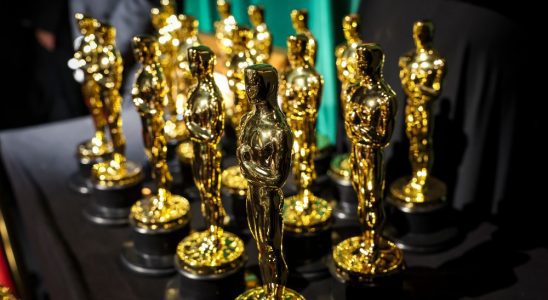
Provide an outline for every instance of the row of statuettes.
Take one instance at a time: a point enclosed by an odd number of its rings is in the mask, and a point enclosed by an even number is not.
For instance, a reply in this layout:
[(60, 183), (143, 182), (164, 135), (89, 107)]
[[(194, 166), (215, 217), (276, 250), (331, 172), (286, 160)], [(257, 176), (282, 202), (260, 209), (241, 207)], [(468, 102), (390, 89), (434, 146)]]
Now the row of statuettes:
[[(347, 135), (352, 145), (351, 154), (336, 159), (331, 165), (331, 176), (354, 187), (357, 197), (353, 206), (363, 230), (362, 235), (344, 240), (331, 249), (330, 234), (334, 218), (331, 204), (314, 193), (316, 141), (315, 127), (323, 80), (314, 67), (317, 43), (306, 24), (306, 12), (295, 10), (291, 15), (297, 34), (288, 38), (288, 65), (281, 74), (266, 63), (271, 55), (272, 43), (261, 7), (251, 6), (249, 10), (254, 31), (238, 25), (230, 14), (227, 2), (219, 1), (220, 21), (216, 23), (216, 39), (226, 62), (228, 82), (234, 101), (225, 108), (223, 95), (217, 86), (213, 74), (215, 55), (208, 47), (200, 45), (197, 34), (197, 21), (189, 16), (177, 16), (170, 3), (164, 1), (160, 8), (151, 10), (158, 37), (138, 36), (133, 41), (135, 56), (142, 65), (136, 77), (132, 92), (133, 101), (142, 118), (143, 138), (155, 185), (155, 192), (140, 200), (144, 173), (139, 165), (124, 158), (125, 142), (121, 125), (121, 97), (118, 91), (121, 83), (122, 61), (115, 44), (115, 28), (80, 13), (76, 16), (83, 38), (70, 64), (84, 73), (83, 93), (97, 128), (94, 137), (78, 146), (81, 191), (91, 191), (93, 197), (83, 214), (90, 220), (100, 224), (112, 225), (129, 222), (133, 230), (131, 240), (124, 244), (122, 260), (129, 269), (144, 274), (165, 274), (177, 269), (179, 274), (172, 286), (180, 297), (196, 294), (215, 298), (240, 295), (238, 299), (297, 298), (303, 297), (285, 286), (287, 268), (282, 250), (282, 236), (286, 236), (285, 253), (306, 255), (293, 261), (314, 273), (331, 271), (344, 285), (376, 285), (399, 273), (404, 267), (402, 250), (383, 234), (384, 175), (382, 154), (393, 133), (397, 98), (382, 76), (384, 53), (378, 45), (362, 43), (358, 35), (358, 16), (352, 15), (343, 18), (343, 28), (347, 42), (336, 49), (337, 65), (342, 86), (341, 101)], [(406, 132), (411, 144), (410, 156), (413, 172), (411, 176), (395, 182), (390, 191), (392, 201), (403, 213), (444, 204), (445, 184), (430, 176), (431, 154), (431, 103), (440, 91), (446, 63), (432, 47), (433, 25), (421, 20), (412, 29), (417, 48), (400, 59), (400, 76), (409, 101), (406, 107)], [(235, 195), (245, 199), (249, 229), (257, 244), (263, 286), (243, 292), (245, 257), (243, 241), (237, 236), (223, 229), (227, 217), (221, 199), (221, 184)], [(201, 200), (201, 206), (207, 229), (189, 234), (189, 201), (170, 192), (171, 175), (167, 158), (168, 146), (175, 143), (183, 149), (191, 149), (192, 172)], [(221, 172), (218, 144), (223, 133), (225, 113), (236, 130), (238, 164)], [(297, 194), (284, 199), (281, 189), (292, 170)], [(330, 258), (327, 267), (321, 258), (311, 260), (312, 252), (322, 254), (322, 248)]]

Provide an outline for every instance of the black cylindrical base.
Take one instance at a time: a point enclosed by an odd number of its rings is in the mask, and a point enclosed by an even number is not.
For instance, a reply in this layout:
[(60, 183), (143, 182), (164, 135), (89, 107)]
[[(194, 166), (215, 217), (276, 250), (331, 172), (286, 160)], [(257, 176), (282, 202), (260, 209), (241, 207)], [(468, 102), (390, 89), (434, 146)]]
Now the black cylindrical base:
[(194, 185), (194, 181), (191, 164), (190, 164), (179, 159), (179, 170), (180, 176), (179, 183), (179, 187), (185, 195), (189, 198), (196, 199), (197, 193), (197, 191)]
[(322, 177), (326, 175), (328, 170), (329, 170), (330, 165), (335, 149), (333, 146), (329, 146), (322, 149), (318, 152), (314, 158), (314, 163), (317, 177)]
[(73, 191), (79, 194), (86, 195), (91, 193), (92, 189), (92, 185), (91, 181), (89, 177), (86, 178), (82, 176), (80, 172), (75, 172), (70, 176), (68, 184), (69, 188)]
[(230, 193), (227, 191), (223, 190), (222, 193), (223, 202), (226, 203), (227, 211), (230, 217), (230, 221), (229, 228), (233, 231), (238, 234), (249, 235), (250, 233), (248, 224), (247, 220), (246, 201), (246, 195), (242, 196), (237, 194)]
[(330, 253), (332, 244), (331, 237), (331, 228), (316, 233), (303, 235), (297, 235), (288, 231), (284, 231), (284, 254), (287, 262), (291, 277), (295, 277), (309, 279), (317, 279), (327, 277), (329, 274), (326, 264), (326, 258)]
[(71, 175), (70, 179), (68, 184), (70, 189), (80, 194), (89, 194), (93, 191), (93, 186), (91, 182), (91, 171), (94, 164), (104, 161), (104, 158), (98, 158), (91, 160), (83, 159), (79, 159), (78, 164), (78, 171)]
[(349, 280), (345, 280), (337, 274), (335, 266), (332, 258), (330, 255), (327, 259), (327, 266), (332, 276), (331, 285), (332, 285), (331, 292), (332, 299), (347, 299), (351, 300), (372, 299), (401, 299), (403, 295), (403, 266), (399, 271), (386, 276), (378, 276), (374, 281), (368, 282), (354, 282)]
[(339, 220), (352, 221), (358, 221), (357, 206), (357, 195), (350, 182), (342, 182), (334, 181), (336, 187), (336, 191), (338, 195), (338, 200), (336, 205), (333, 211), (333, 217)]
[(126, 225), (129, 221), (128, 217), (129, 215), (131, 205), (138, 199), (142, 198), (142, 181), (139, 182), (132, 185), (110, 188), (94, 186), (91, 202), (85, 207), (83, 212), (85, 217), (90, 221), (99, 225), (113, 226), (120, 225)]
[(190, 276), (179, 269), (177, 276), (168, 283), (166, 291), (166, 300), (230, 300), (234, 299), (245, 290), (245, 285), (244, 268), (243, 266), (238, 269), (224, 276), (218, 275), (211, 277)]
[(415, 252), (429, 253), (441, 251), (450, 247), (459, 242), (462, 238), (456, 219), (456, 212), (445, 202), (427, 209), (422, 208), (412, 209), (399, 207), (396, 202), (388, 196), (386, 209), (388, 222), (385, 228), (385, 235), (396, 243), (403, 250)]
[(403, 295), (403, 281), (401, 275), (395, 275), (385, 282), (374, 285), (364, 285), (348, 283), (345, 283), (335, 278), (332, 278), (331, 283), (332, 287), (331, 292), (332, 299), (362, 300), (365, 299), (377, 300), (394, 299), (402, 299)]
[(122, 263), (130, 270), (136, 273), (154, 276), (159, 276), (171, 274), (175, 271), (173, 258), (176, 251), (177, 245), (190, 231), (189, 222), (179, 224), (175, 227), (168, 229), (150, 229), (140, 228), (136, 226), (134, 220), (129, 220), (132, 228), (131, 240), (124, 243), (121, 256)]

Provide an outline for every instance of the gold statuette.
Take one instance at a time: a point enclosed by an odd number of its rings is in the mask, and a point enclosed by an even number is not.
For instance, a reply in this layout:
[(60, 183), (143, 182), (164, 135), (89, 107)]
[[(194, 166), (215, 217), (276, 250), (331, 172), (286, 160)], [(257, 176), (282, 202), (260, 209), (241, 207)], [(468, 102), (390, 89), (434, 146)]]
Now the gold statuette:
[[(252, 37), (252, 32), (247, 28), (235, 24), (235, 29), (232, 33), (233, 50), (232, 54), (227, 60), (226, 65), (228, 70), (227, 75), (229, 87), (233, 94), (234, 98), (232, 109), (228, 109), (227, 113), (237, 136), (240, 134), (239, 127), (243, 115), (250, 111), (250, 107), (246, 95), (244, 79), (244, 69), (256, 63), (247, 46)], [(232, 166), (223, 171), (222, 176), (222, 183), (224, 188), (234, 195), (243, 195), (247, 189), (247, 183), (241, 174), (238, 166)]]
[(303, 34), (288, 37), (287, 46), (290, 66), (280, 77), (280, 94), (282, 101), (282, 107), (294, 136), (293, 151), (293, 172), (297, 189), (297, 195), (287, 198), (284, 205), (284, 224), (289, 232), (300, 233), (309, 233), (316, 232), (329, 228), (331, 216), (331, 207), (327, 201), (316, 196), (311, 192), (310, 188), (316, 177), (314, 158), (316, 152), (316, 122), (323, 83), (323, 79), (305, 58), (307, 50), (308, 38)]
[[(356, 83), (358, 75), (357, 72), (356, 59), (357, 61), (356, 49), (362, 42), (359, 36), (359, 17), (356, 13), (343, 17), (342, 26), (345, 42), (337, 46), (335, 50), (336, 62), (338, 78), (341, 83), (340, 105), (343, 116), (344, 114), (346, 102), (345, 90), (347, 89), (348, 85)], [(330, 163), (330, 175), (339, 182), (350, 182), (351, 170), (349, 159), (349, 154), (345, 153), (336, 156)]]
[(170, 193), (169, 189), (172, 179), (167, 162), (167, 141), (164, 133), (163, 102), (169, 90), (159, 61), (160, 53), (158, 42), (152, 37), (139, 36), (133, 38), (133, 44), (136, 60), (143, 65), (136, 75), (136, 80), (132, 89), (132, 96), (134, 104), (141, 117), (143, 138), (144, 144), (151, 162), (152, 173), (157, 189), (157, 193), (145, 199), (137, 201), (131, 208), (130, 218), (134, 220), (138, 227), (150, 229), (167, 229), (177, 225), (188, 223), (189, 203), (187, 199)]
[(273, 47), (272, 40), (272, 36), (265, 22), (264, 8), (260, 6), (250, 5), (248, 8), (249, 19), (253, 27), (252, 33), (253, 37), (249, 42), (247, 47), (250, 51), (252, 55), (257, 63), (266, 63), (270, 57), (272, 52)]
[[(198, 20), (191, 16), (182, 14), (177, 17), (182, 27), (177, 32), (180, 44), (178, 48), (176, 74), (178, 90), (176, 105), (179, 108), (183, 108), (186, 102), (191, 89), (194, 85), (196, 80), (192, 75), (189, 64), (188, 55), (188, 49), (200, 45), (200, 41), (198, 37), (198, 28), (199, 24)], [(184, 163), (190, 165), (192, 161), (192, 150), (186, 150), (192, 148), (192, 144), (189, 138), (181, 142), (177, 148), (177, 153), (180, 160)], [(180, 136), (187, 137), (188, 133), (185, 125), (183, 119), (177, 119), (177, 122), (167, 122), (165, 132), (179, 132)], [(178, 109), (178, 117), (182, 117), (183, 111)]]
[(170, 143), (179, 142), (188, 138), (188, 134), (182, 120), (182, 116), (184, 96), (184, 84), (181, 77), (182, 73), (179, 69), (178, 58), (180, 45), (184, 42), (180, 39), (182, 34), (182, 25), (175, 11), (174, 2), (167, 0), (161, 0), (160, 7), (151, 9), (151, 15), (152, 23), (157, 32), (156, 36), (159, 43), (161, 52), (160, 63), (164, 71), (165, 77), (169, 91), (164, 104), (165, 133)]
[(91, 139), (79, 145), (77, 151), (80, 161), (95, 161), (99, 159), (103, 160), (112, 154), (112, 144), (107, 138), (106, 134), (107, 128), (107, 121), (103, 111), (102, 103), (100, 99), (99, 87), (92, 77), (92, 74), (96, 67), (94, 58), (97, 54), (98, 49), (97, 40), (95, 33), (100, 24), (97, 20), (83, 14), (77, 13), (75, 15), (80, 31), (83, 36), (80, 44), (73, 57), (74, 62), (76, 62), (75, 66), (82, 70), (84, 75), (82, 87), (82, 94), (86, 105), (90, 112), (95, 129), (95, 134)]
[(395, 244), (382, 236), (384, 217), (383, 203), (384, 181), (383, 150), (388, 144), (392, 134), (395, 120), (396, 108), (396, 95), (390, 87), (384, 80), (382, 72), (384, 61), (384, 54), (381, 48), (375, 44), (363, 44), (357, 47), (357, 70), (359, 78), (358, 82), (348, 87), (347, 92), (347, 103), (345, 115), (345, 126), (347, 134), (352, 143), (351, 161), (352, 171), (352, 184), (358, 196), (358, 217), (363, 230), (363, 235), (349, 238), (336, 245), (332, 253), (337, 277), (343, 280), (363, 284), (374, 284), (376, 280), (399, 271), (403, 268), (403, 253)]
[(121, 114), (122, 104), (122, 98), (119, 92), (122, 81), (122, 75), (123, 67), (121, 55), (117, 49), (115, 43), (116, 29), (110, 25), (106, 24), (100, 24), (96, 32), (98, 40), (98, 49), (97, 53), (94, 57), (94, 64), (92, 76), (99, 88), (104, 117), (105, 116), (112, 141), (114, 154), (112, 159), (94, 165), (92, 169), (92, 180), (96, 185), (108, 188), (131, 185), (141, 181), (142, 177), (141, 167), (135, 163), (126, 160), (125, 153), (125, 139), (122, 130), (122, 118)]
[(303, 9), (301, 10), (293, 10), (290, 15), (293, 26), (297, 34), (304, 34), (308, 39), (307, 48), (305, 59), (311, 66), (315, 66), (316, 57), (317, 53), (317, 41), (312, 33), (309, 29), (308, 24), (308, 11)]
[(225, 0), (217, 0), (217, 10), (221, 20), (214, 22), (215, 32), (215, 36), (220, 49), (223, 55), (230, 56), (233, 51), (233, 45), (232, 36), (236, 26), (236, 22), (235, 18), (231, 14), (231, 7), (229, 2)]
[(191, 47), (188, 52), (191, 71), (197, 79), (197, 84), (191, 94), (185, 107), (185, 122), (190, 134), (193, 143), (194, 159), (192, 165), (195, 184), (199, 191), (201, 199), (201, 209), (207, 225), (207, 230), (192, 234), (179, 243), (177, 250), (177, 261), (182, 270), (192, 275), (205, 276), (226, 274), (242, 267), (245, 262), (243, 241), (234, 234), (224, 231), (222, 226), (225, 222), (226, 213), (222, 204), (220, 192), (220, 170), (221, 154), (217, 147), (224, 127), (224, 110), (222, 97), (213, 77), (213, 71), (215, 63), (215, 57), (212, 51), (205, 46)]
[(237, 299), (304, 299), (301, 295), (285, 287), (287, 268), (282, 250), (283, 224), (282, 210), (283, 202), (283, 194), (281, 190), (290, 171), (291, 151), (293, 143), (291, 131), (277, 103), (278, 75), (275, 69), (269, 65), (260, 64), (249, 67), (245, 70), (245, 79), (246, 91), (253, 110), (244, 116), (241, 123), (237, 155), (242, 174), (248, 182), (249, 186), (246, 199), (248, 222), (252, 235), (256, 241), (259, 252), (259, 265), (264, 286), (249, 290), (240, 295)]
[(419, 21), (414, 23), (413, 32), (413, 37), (416, 49), (401, 57), (399, 62), (401, 82), (407, 97), (407, 103), (405, 109), (405, 124), (406, 134), (410, 143), (409, 157), (411, 162), (412, 172), (411, 178), (401, 178), (392, 184), (390, 190), (392, 198), (399, 201), (408, 208), (424, 205), (439, 204), (445, 200), (446, 192), (446, 184), (430, 175), (433, 160), (432, 137), (433, 122), (432, 107), (434, 101), (440, 93), (443, 78), (446, 72), (446, 62), (433, 47), (432, 43), (434, 27), (430, 21)]

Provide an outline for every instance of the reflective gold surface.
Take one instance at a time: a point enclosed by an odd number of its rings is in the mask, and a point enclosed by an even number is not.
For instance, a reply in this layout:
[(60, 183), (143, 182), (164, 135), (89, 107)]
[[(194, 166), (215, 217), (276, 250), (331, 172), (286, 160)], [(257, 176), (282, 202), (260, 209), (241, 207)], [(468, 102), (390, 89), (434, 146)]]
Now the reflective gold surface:
[(132, 89), (132, 99), (141, 117), (143, 141), (151, 164), (152, 176), (157, 188), (157, 193), (146, 198), (138, 201), (131, 207), (130, 218), (136, 221), (138, 226), (150, 228), (168, 228), (188, 221), (188, 213), (190, 208), (188, 200), (183, 197), (171, 194), (169, 190), (172, 179), (167, 162), (167, 141), (164, 131), (163, 104), (169, 90), (159, 61), (160, 53), (158, 42), (155, 38), (144, 36), (133, 37), (133, 47), (136, 60), (141, 64), (141, 69), (137, 72), (135, 82)]
[(93, 137), (78, 146), (77, 150), (78, 156), (84, 163), (95, 160), (99, 158), (105, 159), (112, 154), (112, 144), (107, 138), (106, 134), (107, 126), (107, 121), (103, 113), (103, 105), (101, 101), (99, 87), (93, 79), (92, 73), (95, 68), (96, 61), (94, 58), (97, 54), (98, 49), (97, 40), (95, 33), (100, 24), (97, 20), (77, 12), (75, 15), (79, 28), (79, 30), (83, 37), (78, 48), (75, 52), (73, 58), (68, 64), (72, 67), (77, 68), (83, 71), (82, 95), (85, 103), (90, 112), (95, 129), (95, 133)]
[(390, 191), (393, 197), (410, 205), (443, 201), (446, 193), (446, 187), (444, 183), (432, 177), (430, 173), (433, 160), (432, 135), (433, 127), (433, 118), (432, 105), (440, 92), (443, 78), (446, 72), (446, 62), (433, 47), (432, 43), (434, 30), (433, 24), (429, 21), (416, 21), (413, 28), (413, 38), (416, 48), (400, 58), (399, 62), (400, 72), (400, 77), (404, 91), (407, 97), (407, 101), (405, 109), (405, 124), (406, 134), (410, 143), (409, 157), (411, 162), (412, 172), (410, 179), (400, 179), (392, 185)]
[(248, 183), (248, 192), (246, 202), (247, 215), (249, 227), (258, 249), (258, 259), (265, 291), (269, 299), (282, 299), (285, 284), (287, 277), (287, 267), (282, 250), (283, 228), (282, 208), (283, 204), (283, 195), (281, 188), (284, 184), (290, 171), (291, 151), (293, 140), (291, 130), (277, 103), (278, 75), (272, 65), (258, 64), (245, 69), (245, 85), (248, 98), (253, 109), (243, 117), (240, 126), (240, 135), (238, 141), (237, 156), (242, 173)]
[(357, 58), (356, 49), (362, 42), (359, 36), (359, 22), (358, 24), (359, 16), (356, 14), (352, 14), (344, 17), (342, 23), (343, 33), (345, 38), (345, 42), (336, 47), (335, 52), (338, 77), (341, 82), (341, 108), (344, 112), (345, 103), (344, 101), (345, 97), (344, 92), (349, 84), (357, 83), (358, 78), (356, 60)]
[(245, 263), (244, 254), (245, 246), (240, 238), (229, 232), (225, 232), (222, 228), (218, 228), (216, 237), (212, 239), (211, 231), (204, 231), (192, 233), (177, 245), (177, 260), (180, 267), (185, 271), (193, 275), (201, 275), (205, 276), (214, 275), (220, 275), (240, 268)]
[[(237, 136), (240, 134), (239, 127), (243, 115), (250, 111), (250, 107), (246, 95), (244, 79), (244, 69), (249, 66), (254, 65), (256, 62), (248, 46), (253, 37), (253, 33), (248, 28), (237, 25), (235, 25), (231, 38), (233, 47), (233, 51), (226, 61), (227, 72), (227, 76), (229, 87), (233, 94), (233, 105), (227, 111), (228, 116), (235, 131)], [(224, 188), (233, 193), (240, 194), (242, 190), (246, 190), (247, 186), (238, 166), (230, 166), (222, 175), (222, 183)]]
[(231, 7), (229, 2), (224, 0), (217, 0), (217, 10), (220, 17), (220, 20), (214, 23), (215, 32), (215, 36), (220, 50), (221, 55), (231, 56), (233, 50), (233, 43), (232, 36), (236, 26), (236, 22), (235, 18), (231, 14)]
[(247, 45), (252, 38), (252, 33), (248, 28), (236, 25), (232, 33), (231, 39), (233, 43), (233, 52), (226, 61), (227, 72), (227, 76), (229, 87), (234, 96), (233, 111), (227, 111), (232, 125), (238, 133), (238, 128), (242, 116), (250, 110), (250, 107), (246, 98), (244, 78), (244, 69), (256, 63)]
[(221, 173), (220, 174), (221, 153), (217, 147), (224, 128), (224, 114), (223, 99), (213, 77), (213, 71), (215, 63), (215, 56), (211, 50), (205, 46), (191, 47), (188, 52), (191, 71), (197, 80), (197, 84), (191, 94), (185, 106), (184, 119), (192, 140), (194, 153), (194, 158), (192, 165), (195, 184), (200, 194), (201, 202), (201, 210), (208, 228), (206, 231), (195, 233), (184, 239), (178, 246), (177, 257), (183, 269), (190, 273), (200, 275), (210, 275), (224, 273), (241, 266), (244, 260), (244, 244), (237, 236), (221, 229), (227, 215), (223, 206), (220, 193)]
[(8, 287), (3, 287), (5, 286), (0, 285), (0, 300), (16, 300), (17, 298), (13, 295)]
[[(338, 77), (341, 83), (341, 94), (340, 96), (341, 102), (340, 106), (344, 116), (346, 101), (345, 91), (348, 85), (356, 83), (358, 79), (357, 68), (357, 61), (356, 48), (363, 42), (359, 36), (359, 17), (356, 13), (343, 17), (342, 26), (345, 42), (337, 46), (335, 50), (336, 62)], [(331, 161), (330, 168), (331, 175), (338, 180), (345, 181), (350, 181), (351, 166), (349, 160), (349, 154), (343, 154), (336, 157)]]
[(122, 81), (122, 76), (123, 66), (121, 56), (115, 45), (116, 32), (115, 28), (107, 24), (100, 24), (96, 31), (96, 35), (98, 43), (96, 55), (93, 56), (93, 60), (92, 67), (88, 69), (99, 88), (103, 111), (112, 141), (114, 153), (112, 159), (94, 165), (92, 169), (92, 179), (97, 186), (108, 187), (112, 187), (130, 185), (139, 182), (142, 178), (141, 167), (134, 163), (126, 160), (125, 155), (125, 140), (122, 129), (122, 118), (121, 114), (122, 98), (119, 92)]
[(397, 108), (396, 95), (390, 87), (384, 80), (382, 72), (384, 61), (384, 54), (381, 48), (375, 44), (363, 44), (357, 47), (357, 64), (359, 81), (348, 86), (346, 93), (347, 99), (347, 105), (345, 113), (345, 128), (348, 136), (352, 143), (352, 149), (350, 160), (352, 167), (352, 183), (358, 197), (358, 218), (361, 224), (363, 232), (361, 236), (349, 238), (338, 244), (333, 250), (333, 258), (338, 276), (346, 280), (366, 283), (373, 282), (377, 277), (387, 275), (400, 270), (403, 266), (403, 255), (401, 251), (394, 243), (387, 241), (381, 236), (385, 217), (383, 207), (384, 179), (383, 150), (388, 144), (392, 136)]
[(292, 289), (286, 287), (282, 287), (283, 291), (279, 297), (280, 298), (274, 298), (266, 293), (266, 287), (258, 287), (247, 291), (237, 297), (236, 300), (270, 300), (274, 299), (287, 300), (304, 300), (305, 298)]
[(245, 196), (247, 192), (248, 185), (246, 179), (242, 175), (239, 166), (232, 166), (222, 171), (222, 182), (223, 188), (225, 188), (229, 193), (234, 195)]
[(302, 232), (306, 233), (318, 231), (328, 227), (331, 216), (331, 208), (327, 201), (313, 195), (310, 188), (316, 177), (314, 158), (317, 151), (315, 134), (317, 118), (323, 83), (323, 79), (306, 59), (308, 39), (305, 35), (301, 34), (295, 36), (290, 36), (287, 41), (288, 57), (290, 65), (280, 76), (280, 94), (283, 110), (287, 118), (287, 122), (292, 130), (294, 138), (292, 155), (294, 180), (297, 187), (297, 195), (289, 197), (285, 200), (283, 213), (284, 217), (284, 223), (286, 230), (298, 233)]
[(191, 164), (193, 160), (194, 156), (193, 149), (193, 144), (190, 140), (186, 142), (182, 142), (177, 148), (177, 154), (179, 158), (179, 160), (186, 164)]
[[(164, 72), (167, 85), (169, 89), (164, 105), (165, 112), (164, 117), (166, 121), (165, 126), (165, 133), (169, 141), (180, 141), (186, 139), (188, 135), (182, 119), (183, 102), (188, 91), (188, 82), (185, 81), (184, 72), (179, 66), (179, 57), (180, 49), (187, 43), (192, 41), (186, 41), (187, 37), (192, 34), (197, 35), (197, 32), (192, 31), (193, 22), (185, 22), (186, 28), (183, 28), (183, 23), (176, 14), (174, 2), (167, 0), (162, 0), (159, 7), (151, 9), (151, 15), (152, 23), (157, 32), (156, 35), (160, 46), (161, 54), (160, 63)], [(182, 51), (187, 51), (188, 47)]]
[(304, 34), (308, 39), (307, 45), (306, 50), (307, 48), (305, 59), (311, 66), (315, 66), (316, 59), (317, 53), (317, 41), (312, 33), (309, 29), (308, 24), (308, 11), (303, 9), (299, 10), (293, 10), (290, 15), (293, 26), (297, 34)]
[(263, 7), (259, 6), (251, 5), (248, 8), (248, 13), (251, 24), (253, 28), (252, 30), (253, 38), (249, 42), (247, 47), (250, 49), (251, 55), (255, 57), (255, 61), (258, 63), (266, 63), (270, 57), (272, 52), (273, 47), (272, 36), (265, 22), (264, 11)]

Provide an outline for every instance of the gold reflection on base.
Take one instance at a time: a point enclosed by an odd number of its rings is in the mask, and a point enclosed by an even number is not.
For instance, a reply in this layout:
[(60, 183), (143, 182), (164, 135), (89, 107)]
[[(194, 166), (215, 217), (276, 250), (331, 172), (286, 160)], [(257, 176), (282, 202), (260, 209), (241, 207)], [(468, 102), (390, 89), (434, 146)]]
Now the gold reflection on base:
[(350, 181), (351, 179), (351, 167), (348, 153), (343, 153), (345, 154), (340, 154), (334, 157), (330, 163), (330, 172), (338, 178), (342, 180)]
[(85, 160), (86, 161), (93, 161), (97, 159), (101, 158), (105, 159), (112, 155), (112, 143), (109, 142), (104, 135), (99, 135), (78, 145), (77, 149), (77, 153), (78, 157), (81, 161)]
[(435, 177), (429, 176), (424, 185), (413, 184), (409, 177), (400, 178), (393, 183), (390, 188), (390, 193), (393, 199), (404, 203), (400, 203), (409, 209), (417, 205), (434, 205), (439, 204), (445, 201), (445, 197), (447, 190), (445, 183)]
[[(265, 288), (261, 287), (258, 287), (247, 291), (237, 297), (236, 300), (269, 300), (274, 299), (265, 293)], [(285, 287), (283, 293), (280, 299), (285, 300), (300, 300), (300, 299), (304, 300), (305, 298), (301, 295), (295, 291), (289, 288)]]
[(183, 270), (195, 275), (214, 275), (229, 272), (241, 267), (244, 262), (244, 244), (236, 235), (225, 231), (221, 228), (217, 227), (214, 234), (213, 230), (209, 230), (193, 233), (181, 241), (177, 248), (177, 258), (180, 265)]
[(141, 166), (131, 161), (120, 161), (114, 158), (108, 161), (95, 164), (92, 169), (92, 178), (95, 184), (101, 187), (109, 187), (107, 188), (129, 186), (138, 183), (142, 178), (142, 171)]
[(284, 229), (290, 232), (299, 233), (311, 233), (323, 230), (329, 227), (332, 213), (331, 207), (327, 201), (318, 197), (313, 195), (310, 191), (306, 190), (302, 193), (289, 197), (284, 200), (284, 212), (283, 210)]
[(373, 245), (368, 242), (373, 240), (371, 238), (365, 239), (360, 236), (345, 239), (334, 248), (333, 254), (333, 258), (337, 273), (341, 277), (345, 280), (349, 280), (353, 282), (360, 282), (364, 283), (371, 282), (377, 277), (390, 274), (399, 271), (403, 265), (403, 253), (394, 243), (381, 237), (375, 252), (373, 249)]
[(131, 208), (130, 218), (136, 221), (138, 227), (152, 229), (168, 229), (188, 222), (188, 215), (190, 208), (189, 201), (182, 196), (169, 194), (165, 200), (161, 200), (160, 196), (156, 195), (137, 201)]
[(239, 166), (231, 166), (223, 171), (221, 177), (222, 186), (232, 194), (235, 195), (245, 196), (247, 192), (248, 185), (247, 181), (242, 174)]

